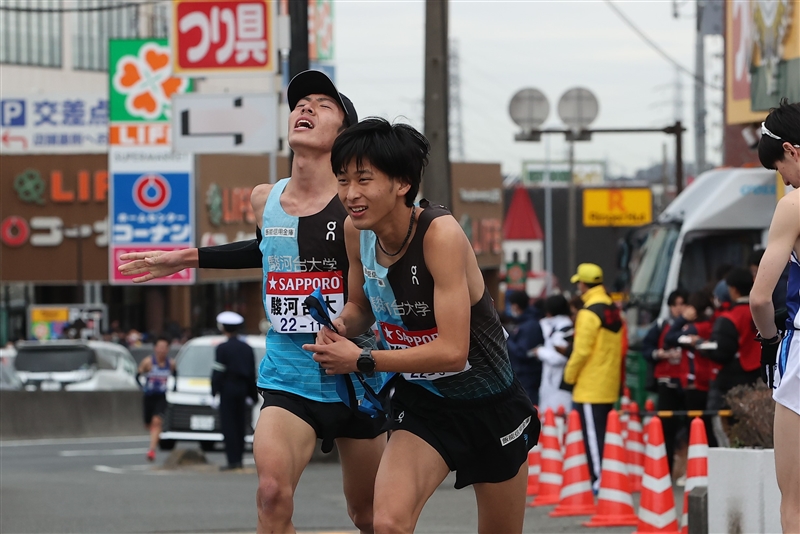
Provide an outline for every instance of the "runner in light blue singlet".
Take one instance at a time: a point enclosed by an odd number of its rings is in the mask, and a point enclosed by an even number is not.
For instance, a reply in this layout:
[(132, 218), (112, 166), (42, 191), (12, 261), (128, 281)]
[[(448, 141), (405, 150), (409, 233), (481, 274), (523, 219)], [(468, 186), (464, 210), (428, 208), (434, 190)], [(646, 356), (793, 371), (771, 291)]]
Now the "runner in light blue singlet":
[[(319, 327), (304, 308), (303, 301), (317, 286), (321, 286), (331, 317), (336, 317), (342, 310), (346, 297), (345, 279), (348, 263), (344, 242), (343, 222), (347, 214), (338, 197), (333, 197), (330, 203), (319, 213), (305, 217), (295, 217), (287, 214), (281, 206), (280, 197), (289, 179), (284, 179), (276, 183), (269, 195), (264, 211), (260, 248), (263, 259), (264, 280), (262, 297), (266, 314), (272, 324), (267, 334), (267, 353), (261, 363), (258, 381), (259, 388), (286, 391), (319, 402), (342, 402), (335, 388), (336, 376), (328, 375), (312, 358), (313, 354), (301, 348), (303, 344), (313, 343)], [(375, 390), (382, 382), (382, 374), (366, 379)], [(358, 381), (353, 379), (358, 398), (363, 398), (363, 389)]]

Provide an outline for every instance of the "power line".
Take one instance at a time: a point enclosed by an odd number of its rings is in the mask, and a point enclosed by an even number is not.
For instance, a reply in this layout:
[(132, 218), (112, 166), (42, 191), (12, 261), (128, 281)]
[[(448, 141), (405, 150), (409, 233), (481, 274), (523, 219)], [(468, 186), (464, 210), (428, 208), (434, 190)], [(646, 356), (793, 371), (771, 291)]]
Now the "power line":
[(673, 64), (680, 71), (690, 76), (696, 81), (710, 88), (717, 90), (722, 91), (722, 87), (707, 83), (704, 79), (698, 76), (692, 71), (682, 65), (676, 60), (670, 56), (636, 26), (611, 0), (605, 0), (606, 4), (643, 40), (660, 55), (669, 62)]
[(96, 6), (76, 7), (46, 8), (38, 8), (14, 6), (9, 6), (0, 4), (0, 11), (23, 13), (57, 13), (80, 12), (95, 12), (116, 10), (146, 5), (152, 5), (165, 3), (165, 0), (143, 0), (136, 2), (130, 2), (109, 4)]

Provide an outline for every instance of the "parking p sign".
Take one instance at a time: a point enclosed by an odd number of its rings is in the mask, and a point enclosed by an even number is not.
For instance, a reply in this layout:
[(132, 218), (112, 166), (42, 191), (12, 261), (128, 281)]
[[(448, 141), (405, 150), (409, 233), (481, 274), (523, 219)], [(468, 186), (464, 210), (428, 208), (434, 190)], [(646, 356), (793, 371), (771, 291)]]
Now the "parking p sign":
[(21, 126), (25, 126), (25, 100), (21, 99), (5, 99), (0, 106), (0, 124), (2, 127)]

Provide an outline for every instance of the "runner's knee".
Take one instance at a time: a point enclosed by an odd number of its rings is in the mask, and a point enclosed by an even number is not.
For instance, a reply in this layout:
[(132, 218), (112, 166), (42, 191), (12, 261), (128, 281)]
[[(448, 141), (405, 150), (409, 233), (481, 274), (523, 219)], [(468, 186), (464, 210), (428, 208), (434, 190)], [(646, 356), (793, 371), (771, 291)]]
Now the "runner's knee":
[(390, 534), (411, 533), (414, 529), (414, 525), (410, 523), (409, 518), (400, 518), (393, 514), (385, 513), (376, 510), (373, 520), (374, 532), (376, 534)]
[(282, 513), (291, 516), (293, 504), (293, 495), (291, 487), (287, 485), (280, 484), (278, 480), (273, 477), (260, 476), (257, 492), (257, 504), (259, 512), (270, 515), (278, 515)]
[(398, 534), (410, 532), (414, 530), (413, 526), (408, 525), (403, 521), (398, 521), (396, 518), (380, 514), (376, 514), (373, 523), (375, 530), (375, 534)]
[(348, 514), (356, 528), (361, 532), (373, 532), (373, 517), (372, 506), (356, 506), (350, 505), (348, 508)]

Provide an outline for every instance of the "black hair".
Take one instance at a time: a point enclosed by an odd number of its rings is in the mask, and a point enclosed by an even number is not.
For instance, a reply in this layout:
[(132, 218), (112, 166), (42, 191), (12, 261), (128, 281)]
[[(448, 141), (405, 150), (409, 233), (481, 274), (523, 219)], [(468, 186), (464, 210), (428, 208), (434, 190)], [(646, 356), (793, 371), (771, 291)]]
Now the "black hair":
[(405, 124), (391, 124), (383, 118), (370, 117), (348, 128), (338, 136), (332, 147), (331, 160), (332, 170), (337, 176), (344, 173), (348, 165), (354, 160), (357, 168), (361, 170), (364, 160), (368, 160), (371, 165), (393, 179), (399, 179), (411, 186), (405, 197), (405, 202), (408, 207), (412, 206), (418, 193), (424, 168), (427, 164), (430, 145), (427, 139), (413, 127)]
[(754, 282), (751, 272), (749, 270), (741, 268), (733, 268), (728, 274), (725, 280), (727, 285), (734, 288), (743, 296), (749, 295)]
[(224, 332), (229, 333), (234, 333), (238, 331), (242, 325), (240, 323), (239, 325), (221, 324), (222, 328)]
[(707, 291), (700, 290), (689, 294), (687, 301), (687, 305), (693, 307), (696, 311), (699, 319), (708, 308), (713, 308), (713, 304), (711, 296)]
[(776, 162), (784, 160), (785, 155), (783, 144), (787, 142), (793, 145), (800, 145), (800, 102), (791, 104), (784, 97), (777, 108), (771, 108), (764, 122), (766, 128), (781, 139), (776, 139), (762, 133), (758, 146), (759, 159), (763, 167), (776, 171)]
[(599, 286), (603, 285), (603, 283), (601, 282), (593, 283), (583, 282), (587, 287), (589, 289)]
[(171, 343), (171, 339), (168, 337), (164, 335), (161, 335), (157, 337), (154, 343), (154, 345), (161, 341), (165, 341), (169, 346)]
[(570, 314), (570, 310), (569, 303), (563, 295), (558, 294), (549, 296), (545, 301), (545, 310), (548, 315), (553, 316), (563, 315), (568, 317)]
[(511, 304), (515, 304), (523, 310), (527, 309), (529, 305), (530, 301), (528, 294), (524, 291), (519, 290), (517, 291), (512, 291), (508, 296), (508, 302)]
[(678, 298), (681, 298), (685, 304), (687, 300), (687, 296), (685, 291), (679, 289), (673, 291), (668, 295), (667, 304), (669, 306), (674, 306)]

